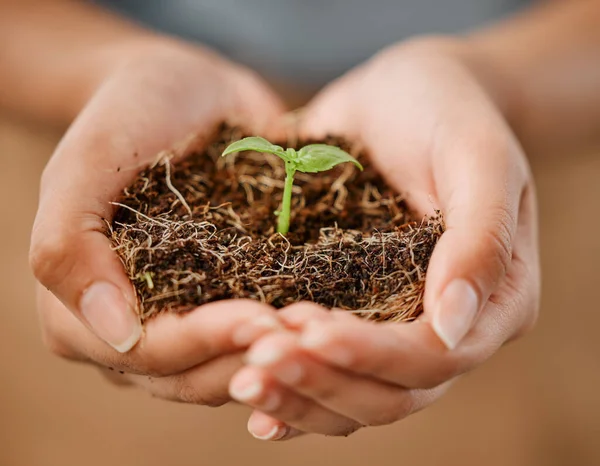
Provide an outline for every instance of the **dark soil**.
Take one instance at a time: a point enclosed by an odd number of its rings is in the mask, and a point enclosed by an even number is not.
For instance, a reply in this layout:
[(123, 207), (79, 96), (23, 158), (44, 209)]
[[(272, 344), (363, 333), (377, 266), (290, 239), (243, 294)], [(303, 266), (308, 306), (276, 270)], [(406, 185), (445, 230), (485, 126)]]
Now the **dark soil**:
[(276, 215), (282, 196), (284, 173), (282, 160), (268, 154), (246, 153), (219, 158), (227, 144), (244, 136), (240, 130), (224, 126), (206, 150), (192, 154), (175, 165), (167, 153), (153, 166), (144, 170), (124, 192), (108, 233), (138, 294), (141, 315), (144, 320), (162, 311), (183, 312), (210, 301), (235, 298), (249, 298), (263, 301), (278, 308), (303, 300), (354, 311), (363, 316), (379, 320), (411, 320), (421, 312), (425, 275), (431, 253), (444, 228), (440, 217), (414, 219), (402, 196), (390, 189), (365, 157), (342, 140), (331, 137), (323, 141), (304, 141), (300, 144), (319, 142), (338, 145), (356, 156), (366, 168), (362, 173), (349, 163), (327, 172), (316, 174), (296, 174), (290, 233), (286, 238), (275, 232)]

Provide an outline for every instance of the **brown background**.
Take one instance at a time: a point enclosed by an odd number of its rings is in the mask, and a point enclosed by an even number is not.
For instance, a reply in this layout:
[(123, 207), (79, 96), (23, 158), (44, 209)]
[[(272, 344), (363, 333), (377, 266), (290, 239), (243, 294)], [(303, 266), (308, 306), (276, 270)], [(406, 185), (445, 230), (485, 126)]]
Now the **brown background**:
[(29, 232), (35, 210), (39, 175), (57, 140), (57, 135), (0, 118), (0, 441), (0, 466), (219, 465), (377, 465), (517, 466), (600, 465), (600, 398), (599, 394), (600, 315), (597, 294), (600, 287), (600, 155), (533, 160), (540, 195), (544, 288), (541, 319), (535, 333), (503, 350), (478, 371), (463, 378), (447, 396), (435, 406), (395, 426), (365, 430), (347, 439), (306, 438), (283, 444), (265, 444), (251, 438), (244, 429), (248, 411), (236, 406), (214, 409), (161, 402), (134, 390), (118, 389), (105, 382), (93, 369), (68, 363), (48, 354), (41, 345), (34, 305), (33, 282), (27, 263)]

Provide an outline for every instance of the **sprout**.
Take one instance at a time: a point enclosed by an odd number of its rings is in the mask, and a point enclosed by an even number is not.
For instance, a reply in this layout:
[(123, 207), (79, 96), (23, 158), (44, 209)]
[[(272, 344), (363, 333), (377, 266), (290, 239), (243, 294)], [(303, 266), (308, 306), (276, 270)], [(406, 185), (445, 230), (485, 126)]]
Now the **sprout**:
[(363, 171), (362, 165), (351, 155), (337, 147), (324, 144), (314, 144), (308, 145), (297, 151), (291, 148), (284, 149), (260, 137), (248, 137), (229, 145), (221, 156), (242, 151), (251, 151), (274, 154), (284, 160), (286, 175), (281, 210), (277, 213), (278, 217), (277, 231), (285, 236), (289, 230), (293, 182), (296, 171), (307, 173), (316, 173), (329, 170), (341, 163), (350, 162)]

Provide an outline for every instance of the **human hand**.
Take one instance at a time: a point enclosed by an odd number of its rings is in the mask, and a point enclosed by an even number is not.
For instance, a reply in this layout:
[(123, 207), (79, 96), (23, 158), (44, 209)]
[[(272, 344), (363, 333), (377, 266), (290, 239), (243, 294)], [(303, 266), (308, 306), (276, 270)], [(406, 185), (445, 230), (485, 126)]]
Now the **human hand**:
[(327, 133), (342, 134), (364, 143), (373, 161), (391, 185), (408, 194), (410, 205), (421, 214), (430, 213), (434, 206), (441, 209), (447, 227), (432, 256), (427, 275), (423, 315), (416, 322), (375, 324), (337, 313), (328, 314), (312, 304), (298, 304), (281, 316), (294, 331), (279, 331), (260, 338), (249, 350), (246, 366), (235, 375), (229, 388), (232, 396), (256, 409), (249, 420), (249, 430), (261, 439), (288, 439), (303, 431), (343, 436), (362, 426), (388, 424), (430, 404), (441, 395), (455, 377), (481, 364), (504, 344), (531, 329), (537, 317), (540, 280), (534, 186), (526, 158), (504, 117), (501, 96), (478, 72), (479, 63), (468, 44), (442, 39), (421, 39), (387, 49), (361, 67), (326, 88), (305, 111), (303, 129), (306, 136), (319, 137)]
[[(240, 363), (239, 352), (250, 339), (276, 324), (269, 306), (247, 301), (214, 303), (181, 316), (162, 316), (146, 324), (142, 343), (135, 345), (142, 336), (142, 328), (136, 312), (136, 297), (122, 265), (104, 233), (107, 222), (113, 218), (113, 202), (142, 168), (154, 161), (156, 154), (193, 134), (195, 143), (208, 137), (217, 124), (226, 119), (252, 123), (263, 129), (282, 112), (282, 105), (258, 78), (246, 70), (202, 49), (165, 40), (158, 43), (140, 45), (128, 59), (108, 75), (61, 141), (42, 175), (39, 208), (33, 229), (30, 258), (33, 270), (40, 283), (38, 305), (45, 341), (52, 351), (64, 357), (97, 364), (115, 379), (141, 385), (158, 397), (214, 405), (227, 401), (227, 382)], [(259, 323), (253, 327), (244, 323), (256, 318)], [(127, 373), (120, 376), (107, 368)]]

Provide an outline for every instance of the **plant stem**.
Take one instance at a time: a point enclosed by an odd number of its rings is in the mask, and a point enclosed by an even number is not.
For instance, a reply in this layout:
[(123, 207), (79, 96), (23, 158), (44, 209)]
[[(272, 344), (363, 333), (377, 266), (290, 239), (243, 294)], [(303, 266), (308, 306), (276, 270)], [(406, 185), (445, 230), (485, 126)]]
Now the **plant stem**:
[(289, 168), (286, 163), (286, 175), (283, 195), (281, 208), (279, 214), (277, 232), (285, 236), (289, 230), (291, 210), (291, 205), (293, 185), (293, 181), (296, 170)]

